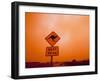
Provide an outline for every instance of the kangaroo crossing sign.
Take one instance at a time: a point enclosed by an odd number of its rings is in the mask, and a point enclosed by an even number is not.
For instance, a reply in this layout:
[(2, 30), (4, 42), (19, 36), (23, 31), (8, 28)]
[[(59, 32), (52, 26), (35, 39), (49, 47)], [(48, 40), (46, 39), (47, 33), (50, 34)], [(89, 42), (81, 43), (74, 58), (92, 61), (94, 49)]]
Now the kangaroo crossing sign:
[(60, 40), (60, 37), (54, 32), (52, 32), (45, 38), (50, 45), (53, 46)]
[(50, 47), (46, 47), (46, 52), (45, 56), (58, 56), (59, 54), (59, 47), (58, 46), (54, 46), (60, 39), (60, 37), (54, 32), (52, 32), (45, 38), (47, 41), (51, 46)]
[(53, 65), (53, 56), (58, 56), (59, 54), (59, 47), (58, 46), (54, 46), (60, 39), (60, 37), (54, 32), (52, 32), (45, 38), (47, 41), (51, 46), (50, 47), (46, 47), (46, 51), (45, 56), (51, 56), (51, 61), (50, 62), (52, 67)]

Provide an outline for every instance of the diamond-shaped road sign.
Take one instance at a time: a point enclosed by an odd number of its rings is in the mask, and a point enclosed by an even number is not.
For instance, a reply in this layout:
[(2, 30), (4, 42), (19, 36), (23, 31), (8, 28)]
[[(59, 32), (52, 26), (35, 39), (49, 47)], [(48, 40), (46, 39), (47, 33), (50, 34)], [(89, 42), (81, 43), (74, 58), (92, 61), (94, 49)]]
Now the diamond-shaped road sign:
[(50, 45), (53, 46), (60, 40), (60, 37), (54, 32), (52, 32), (45, 38)]

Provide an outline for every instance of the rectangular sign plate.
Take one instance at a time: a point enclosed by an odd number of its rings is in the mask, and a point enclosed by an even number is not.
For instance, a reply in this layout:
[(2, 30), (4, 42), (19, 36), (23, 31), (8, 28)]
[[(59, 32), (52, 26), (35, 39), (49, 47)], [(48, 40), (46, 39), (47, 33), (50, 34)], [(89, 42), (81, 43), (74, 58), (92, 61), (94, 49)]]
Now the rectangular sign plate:
[(46, 47), (46, 54), (44, 55), (49, 56), (58, 56), (59, 54), (59, 47), (57, 46), (53, 46), (51, 47)]

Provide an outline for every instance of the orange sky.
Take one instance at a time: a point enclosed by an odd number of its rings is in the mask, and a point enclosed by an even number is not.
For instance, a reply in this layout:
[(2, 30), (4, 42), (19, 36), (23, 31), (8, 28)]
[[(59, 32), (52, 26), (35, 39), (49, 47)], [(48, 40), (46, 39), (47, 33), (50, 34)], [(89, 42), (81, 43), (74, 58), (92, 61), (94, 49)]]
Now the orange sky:
[(50, 57), (48, 56), (47, 58), (45, 55), (46, 47), (49, 46), (50, 46), (46, 40), (45, 41), (45, 37), (53, 31), (54, 31), (59, 35), (61, 39), (55, 44), (55, 46), (59, 46), (59, 56), (54, 56), (53, 59), (55, 61), (70, 61), (74, 59), (79, 60), (85, 60), (89, 59), (89, 16), (79, 15), (70, 15), (58, 14), (54, 14), (38, 13), (26, 12), (25, 17), (26, 18), (25, 21), (26, 31), (25, 29), (26, 38), (25, 36), (26, 54), (26, 62), (46, 62), (50, 61)]

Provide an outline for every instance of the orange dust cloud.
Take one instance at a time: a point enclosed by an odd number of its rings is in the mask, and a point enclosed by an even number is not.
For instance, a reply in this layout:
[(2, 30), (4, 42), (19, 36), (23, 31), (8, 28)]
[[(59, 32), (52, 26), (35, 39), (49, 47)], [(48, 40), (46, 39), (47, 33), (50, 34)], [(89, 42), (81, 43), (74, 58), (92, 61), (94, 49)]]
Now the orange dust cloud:
[(45, 56), (46, 48), (48, 46), (50, 46), (46, 40), (45, 39), (46, 35), (47, 36), (53, 31), (57, 33), (59, 35), (60, 39), (55, 45), (55, 46), (59, 46), (59, 56), (54, 56), (53, 59), (54, 57), (53, 61), (57, 62), (72, 61), (73, 59), (80, 60), (89, 60), (89, 16), (87, 15), (77, 15), (59, 14), (42, 13), (38, 13), (26, 12), (25, 15), (25, 46), (26, 62), (48, 62), (50, 61), (50, 57), (49, 56)]

